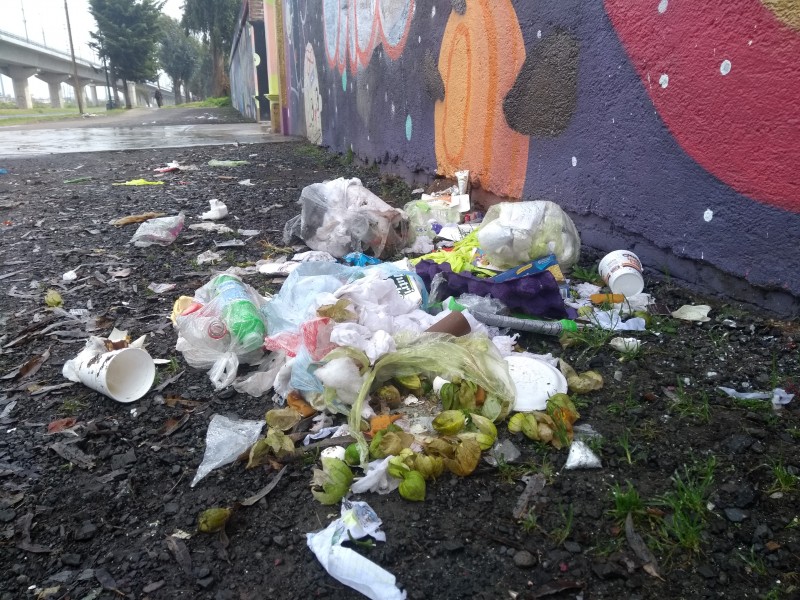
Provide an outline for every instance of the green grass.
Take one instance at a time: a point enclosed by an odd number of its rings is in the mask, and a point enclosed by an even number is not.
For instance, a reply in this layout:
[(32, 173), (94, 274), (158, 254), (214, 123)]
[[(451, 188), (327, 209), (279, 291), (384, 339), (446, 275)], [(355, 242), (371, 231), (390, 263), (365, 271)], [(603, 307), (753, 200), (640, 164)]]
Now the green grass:
[(69, 416), (73, 416), (88, 406), (88, 403), (84, 402), (83, 399), (75, 398), (66, 398), (62, 403), (58, 413)]
[(773, 482), (771, 486), (767, 491), (769, 493), (781, 492), (782, 493), (790, 493), (798, 489), (798, 485), (800, 482), (800, 477), (791, 473), (783, 463), (782, 459), (773, 462), (771, 467), (773, 478)]
[(632, 410), (640, 407), (641, 405), (635, 396), (633, 382), (630, 383), (627, 393), (621, 401), (610, 404), (606, 409), (610, 415), (623, 415)]
[(619, 484), (615, 484), (611, 489), (612, 498), (614, 503), (611, 513), (615, 521), (619, 523), (623, 523), (630, 512), (635, 520), (637, 517), (645, 514), (645, 505), (640, 495), (630, 481), (626, 481), (626, 487), (624, 490)]
[(531, 533), (537, 529), (538, 529), (538, 519), (537, 515), (532, 511), (535, 509), (530, 509), (525, 516), (520, 522), (522, 529), (527, 533)]
[(203, 100), (187, 103), (175, 105), (166, 105), (161, 108), (217, 108), (231, 106), (231, 101), (230, 97), (213, 97), (211, 98), (207, 98)]
[(673, 543), (692, 553), (699, 553), (702, 542), (702, 537), (708, 520), (707, 498), (711, 490), (716, 466), (716, 458), (712, 455), (703, 463), (698, 463), (690, 467), (685, 465), (682, 472), (678, 471), (672, 476), (673, 489), (655, 500), (655, 505), (666, 508), (671, 514), (661, 521), (659, 532), (663, 543)]
[(574, 265), (570, 273), (570, 278), (591, 283), (602, 286), (604, 283), (598, 271), (598, 265), (594, 265), (589, 267), (583, 267), (579, 265)]
[(762, 576), (767, 576), (767, 568), (763, 558), (757, 555), (754, 549), (751, 547), (749, 552), (745, 554), (739, 551), (738, 556), (745, 566), (745, 571), (751, 574), (756, 574)]
[(535, 461), (530, 461), (520, 464), (510, 464), (504, 461), (498, 461), (498, 472), (501, 478), (508, 483), (513, 483), (525, 476), (536, 473), (543, 474), (548, 485), (552, 483), (555, 475), (555, 470), (551, 462), (545, 456), (539, 465)]
[(685, 391), (682, 379), (678, 377), (676, 389), (676, 394), (677, 400), (673, 401), (671, 405), (671, 410), (678, 414), (682, 418), (691, 419), (701, 423), (708, 424), (710, 421), (710, 406), (707, 393), (703, 392), (698, 399), (694, 399)]
[(633, 448), (631, 444), (630, 431), (626, 428), (620, 435), (618, 439), (618, 446), (623, 450), (626, 460), (629, 465), (633, 465), (635, 461), (633, 457)]
[(574, 523), (573, 504), (569, 504), (566, 511), (560, 506), (560, 512), (562, 519), (562, 525), (554, 529), (551, 533), (551, 537), (557, 546), (561, 546), (566, 540), (571, 535)]

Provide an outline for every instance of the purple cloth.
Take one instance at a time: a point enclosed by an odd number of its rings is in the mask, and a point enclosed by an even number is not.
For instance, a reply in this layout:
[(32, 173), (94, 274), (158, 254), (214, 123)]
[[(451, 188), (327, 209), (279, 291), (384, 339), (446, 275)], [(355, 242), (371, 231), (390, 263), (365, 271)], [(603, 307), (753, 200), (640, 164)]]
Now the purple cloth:
[(449, 263), (438, 264), (428, 260), (422, 260), (416, 266), (416, 271), (429, 290), (434, 276), (440, 272), (446, 276), (448, 293), (456, 298), (465, 293), (470, 293), (485, 297), (490, 295), (502, 302), (513, 312), (522, 313), (527, 315), (554, 319), (575, 318), (577, 312), (564, 304), (558, 285), (553, 275), (548, 271), (532, 274), (515, 280), (498, 283), (488, 278), (479, 278), (469, 272), (453, 273)]

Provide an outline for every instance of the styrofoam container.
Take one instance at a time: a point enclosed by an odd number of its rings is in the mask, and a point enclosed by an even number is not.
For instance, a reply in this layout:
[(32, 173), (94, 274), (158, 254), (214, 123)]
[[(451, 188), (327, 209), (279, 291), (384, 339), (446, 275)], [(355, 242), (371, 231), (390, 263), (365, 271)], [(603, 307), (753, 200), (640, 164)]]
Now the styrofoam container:
[(644, 288), (644, 282), (642, 274), (643, 269), (640, 259), (632, 252), (625, 250), (617, 250), (606, 255), (599, 263), (598, 270), (600, 275), (612, 293), (622, 294), (627, 297), (635, 295), (642, 292)]
[(126, 348), (118, 350), (99, 354), (81, 361), (75, 365), (77, 376), (84, 385), (109, 397), (119, 402), (127, 403), (132, 402), (142, 397), (151, 389), (155, 376), (155, 364), (147, 351), (139, 348)]
[(528, 356), (518, 355), (512, 355), (504, 358), (508, 363), (510, 376), (516, 386), (516, 397), (513, 409), (520, 412), (537, 411), (546, 411), (547, 399), (551, 396), (558, 393), (567, 393), (568, 387), (565, 377), (559, 370), (542, 360)]

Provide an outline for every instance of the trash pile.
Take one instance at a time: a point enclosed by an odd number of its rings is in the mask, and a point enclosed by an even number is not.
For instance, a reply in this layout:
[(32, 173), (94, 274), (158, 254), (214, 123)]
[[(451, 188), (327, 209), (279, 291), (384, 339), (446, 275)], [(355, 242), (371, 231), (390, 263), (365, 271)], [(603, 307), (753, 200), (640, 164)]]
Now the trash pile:
[[(643, 291), (642, 264), (635, 254), (625, 249), (608, 254), (597, 268), (605, 287), (568, 278), (580, 255), (581, 241), (574, 223), (558, 205), (547, 201), (503, 202), (482, 213), (471, 209), (468, 172), (460, 172), (452, 189), (422, 196), (400, 210), (389, 205), (352, 178), (307, 185), (299, 198), (300, 214), (286, 223), (283, 242), (288, 246), (300, 241), (311, 250), (260, 262), (251, 271), (233, 269), (215, 274), (190, 297), (177, 298), (171, 314), (177, 337), (176, 348), (191, 367), (205, 370), (215, 390), (233, 389), (271, 404), (263, 420), (251, 421), (214, 414), (207, 432), (205, 455), (190, 486), (197, 486), (212, 470), (246, 457), (246, 470), (267, 464), (277, 468), (320, 449), (320, 462), (309, 483), (312, 497), (324, 505), (342, 504), (342, 517), (320, 532), (308, 533), (308, 544), (331, 575), (372, 598), (406, 597), (395, 586), (394, 577), (340, 543), (366, 536), (384, 540), (378, 517), (366, 503), (351, 500), (351, 494), (396, 492), (407, 501), (425, 501), (427, 487), (446, 471), (464, 477), (474, 472), (483, 460), (490, 465), (513, 462), (521, 453), (497, 427), (556, 448), (571, 448), (564, 468), (601, 468), (601, 461), (584, 441), (594, 434), (590, 427), (576, 425), (581, 417), (570, 394), (585, 394), (603, 387), (603, 377), (593, 370), (581, 373), (554, 356), (532, 354), (517, 346), (520, 331), (561, 337), (563, 346), (593, 330), (645, 331), (654, 300)], [(68, 376), (123, 402), (142, 396), (139, 389), (115, 390), (111, 365), (92, 370), (97, 356), (113, 353), (136, 358), (136, 348), (115, 349), (96, 338), (77, 359)], [(147, 215), (131, 241), (137, 246), (172, 244), (183, 228), (184, 214), (175, 216)], [(251, 276), (285, 277), (276, 295), (266, 298), (244, 280)], [(615, 337), (610, 343), (619, 353), (635, 353), (643, 342), (635, 337)], [(203, 221), (226, 219), (227, 206), (213, 199)], [(233, 509), (215, 509), (214, 525), (200, 530), (220, 531)], [(672, 316), (700, 321), (706, 315), (684, 306)], [(190, 228), (219, 232), (232, 229), (218, 223), (203, 223)], [(201, 255), (198, 264), (215, 260)], [(783, 395), (775, 403), (790, 401)]]

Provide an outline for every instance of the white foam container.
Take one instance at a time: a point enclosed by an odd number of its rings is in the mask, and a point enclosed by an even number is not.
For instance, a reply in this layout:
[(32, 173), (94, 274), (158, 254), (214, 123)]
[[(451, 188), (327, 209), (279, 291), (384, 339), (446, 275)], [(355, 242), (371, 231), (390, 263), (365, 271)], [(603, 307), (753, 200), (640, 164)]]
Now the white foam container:
[(617, 250), (606, 255), (599, 263), (598, 270), (600, 275), (613, 294), (621, 294), (627, 297), (635, 295), (642, 292), (644, 288), (644, 282), (642, 274), (643, 269), (640, 259), (632, 252), (625, 250)]
[(517, 355), (512, 355), (505, 358), (509, 366), (509, 372), (516, 388), (516, 395), (513, 409), (518, 412), (539, 411), (546, 411), (547, 399), (551, 396), (558, 393), (567, 393), (568, 389), (567, 381), (560, 371), (543, 360), (527, 356)]

